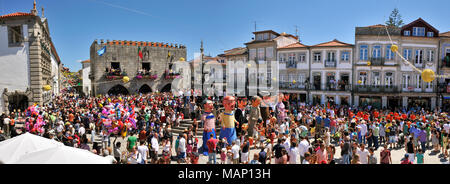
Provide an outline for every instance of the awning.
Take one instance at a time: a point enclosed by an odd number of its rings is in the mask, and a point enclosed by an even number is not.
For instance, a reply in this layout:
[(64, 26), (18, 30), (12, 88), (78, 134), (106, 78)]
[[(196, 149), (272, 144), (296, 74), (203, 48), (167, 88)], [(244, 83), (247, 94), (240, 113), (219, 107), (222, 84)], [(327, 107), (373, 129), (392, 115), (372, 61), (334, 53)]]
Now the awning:
[(450, 96), (443, 96), (444, 99), (450, 100)]

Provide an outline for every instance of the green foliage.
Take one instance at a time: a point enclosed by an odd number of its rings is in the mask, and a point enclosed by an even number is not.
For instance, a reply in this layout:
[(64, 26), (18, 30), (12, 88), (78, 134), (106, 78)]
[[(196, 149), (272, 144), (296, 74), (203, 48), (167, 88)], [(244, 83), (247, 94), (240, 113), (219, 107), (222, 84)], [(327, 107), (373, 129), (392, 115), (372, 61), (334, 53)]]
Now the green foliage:
[(388, 27), (400, 27), (404, 25), (404, 24), (398, 9), (396, 7), (391, 13), (387, 21), (385, 22)]

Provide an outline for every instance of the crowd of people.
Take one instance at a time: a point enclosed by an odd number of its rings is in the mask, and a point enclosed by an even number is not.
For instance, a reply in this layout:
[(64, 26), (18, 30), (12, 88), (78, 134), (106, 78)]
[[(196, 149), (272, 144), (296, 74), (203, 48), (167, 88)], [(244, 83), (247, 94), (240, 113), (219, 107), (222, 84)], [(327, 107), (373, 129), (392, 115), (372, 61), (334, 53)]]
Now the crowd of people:
[[(203, 151), (207, 151), (208, 163), (215, 164), (385, 164), (392, 164), (391, 150), (405, 149), (405, 154), (401, 161), (402, 164), (419, 164), (426, 163), (424, 155), (427, 150), (437, 153), (444, 159), (448, 159), (448, 154), (450, 127), (448, 114), (439, 110), (427, 111), (422, 108), (404, 109), (387, 109), (359, 108), (329, 104), (312, 106), (292, 100), (280, 94), (277, 102), (269, 101), (265, 97), (237, 98), (238, 105), (234, 111), (237, 139), (230, 142), (211, 133), (205, 141), (207, 150), (201, 150), (204, 144), (197, 132), (204, 128), (206, 119), (202, 117), (205, 102), (213, 103), (213, 112), (218, 132), (222, 120), (219, 115), (223, 110), (222, 97), (175, 96), (170, 93), (152, 93), (148, 94), (84, 97), (68, 94), (55, 97), (50, 103), (42, 106), (34, 105), (22, 111), (18, 110), (0, 116), (0, 141), (28, 132), (61, 142), (65, 145), (88, 150), (96, 154), (109, 157), (117, 164), (169, 164), (173, 162), (192, 164), (198, 164)], [(172, 127), (179, 127), (181, 121), (193, 120), (191, 126), (177, 135), (173, 132)], [(341, 157), (336, 157), (338, 149)], [(121, 144), (126, 141), (126, 145)]]

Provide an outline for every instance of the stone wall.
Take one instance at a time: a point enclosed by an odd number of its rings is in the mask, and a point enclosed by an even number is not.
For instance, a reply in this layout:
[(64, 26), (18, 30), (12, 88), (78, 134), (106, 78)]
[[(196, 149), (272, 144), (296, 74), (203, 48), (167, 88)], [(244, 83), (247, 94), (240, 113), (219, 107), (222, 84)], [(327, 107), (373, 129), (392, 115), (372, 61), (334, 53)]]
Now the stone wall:
[[(119, 41), (116, 40), (103, 42), (102, 39), (99, 43), (96, 39), (91, 46), (90, 51), (91, 71), (90, 76), (92, 83), (92, 88), (94, 95), (105, 94), (113, 87), (117, 85), (125, 86), (130, 94), (138, 93), (138, 90), (146, 83), (154, 91), (160, 91), (165, 85), (170, 84), (173, 80), (167, 80), (163, 78), (164, 71), (169, 68), (169, 62), (170, 60), (174, 62), (178, 61), (181, 57), (186, 58), (186, 46), (151, 42)], [(119, 62), (121, 70), (126, 72), (130, 80), (128, 83), (124, 83), (121, 79), (112, 80), (105, 77), (106, 69), (111, 67), (111, 62)], [(142, 66), (143, 62), (149, 62), (153, 74), (155, 74), (159, 77), (155, 80), (147, 79), (137, 79), (135, 78), (138, 71)], [(106, 52), (101, 56), (97, 55), (97, 51), (104, 47), (106, 45)], [(139, 46), (143, 52), (144, 58), (140, 59), (138, 54), (138, 50)], [(169, 50), (172, 56), (171, 59), (168, 59), (168, 54)]]

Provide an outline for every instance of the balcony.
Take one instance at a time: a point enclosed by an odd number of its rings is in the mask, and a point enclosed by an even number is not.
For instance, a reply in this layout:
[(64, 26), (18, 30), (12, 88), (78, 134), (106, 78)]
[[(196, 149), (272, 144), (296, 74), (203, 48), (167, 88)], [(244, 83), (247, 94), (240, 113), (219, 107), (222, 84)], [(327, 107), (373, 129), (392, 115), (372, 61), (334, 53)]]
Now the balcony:
[(291, 62), (287, 62), (286, 64), (286, 68), (297, 68), (297, 63), (295, 62), (289, 63)]
[(354, 92), (361, 93), (399, 93), (398, 86), (390, 85), (392, 86), (378, 85), (356, 85), (354, 88)]
[(427, 88), (428, 85), (424, 84), (418, 87), (420, 87), (419, 89), (416, 84), (402, 84), (401, 86), (401, 90), (402, 92), (411, 93), (434, 93), (436, 92), (435, 87), (436, 89), (436, 85), (431, 84), (430, 88)]
[(415, 59), (413, 62), (414, 66), (418, 68), (424, 68), (425, 66), (424, 60), (419, 60)]
[(336, 60), (325, 60), (325, 65), (324, 63), (325, 67), (334, 68), (338, 65), (337, 64)]
[(136, 75), (136, 79), (147, 79), (154, 80), (158, 78), (157, 74), (151, 72), (143, 71), (139, 71)]
[(181, 78), (181, 73), (176, 73), (171, 70), (169, 71), (170, 70), (166, 70), (163, 75), (166, 80), (174, 79), (179, 78)]
[(450, 60), (446, 61), (448, 60), (442, 59), (441, 68), (448, 67), (446, 68), (450, 68)]
[(295, 83), (295, 84), (291, 82), (288, 82), (280, 81), (279, 86), (280, 89), (289, 90), (306, 90), (307, 88), (307, 83)]
[(127, 74), (124, 70), (123, 72), (120, 68), (115, 69), (113, 68), (111, 69), (106, 69), (105, 74), (105, 78), (109, 80), (121, 79), (125, 76), (127, 76)]
[(437, 86), (438, 92), (441, 93), (450, 93), (450, 85), (449, 85), (446, 83), (439, 83)]
[(370, 58), (371, 66), (381, 66), (385, 65), (385, 58), (383, 57), (372, 57)]

